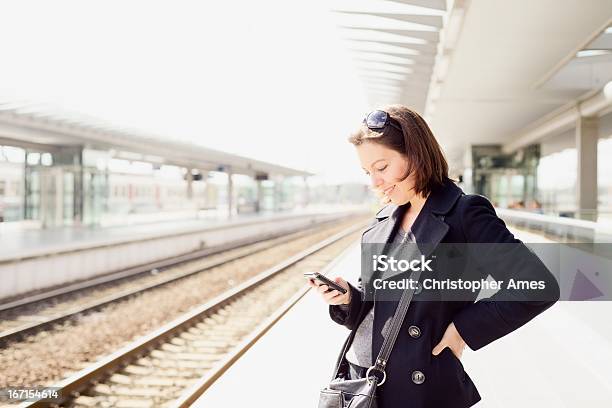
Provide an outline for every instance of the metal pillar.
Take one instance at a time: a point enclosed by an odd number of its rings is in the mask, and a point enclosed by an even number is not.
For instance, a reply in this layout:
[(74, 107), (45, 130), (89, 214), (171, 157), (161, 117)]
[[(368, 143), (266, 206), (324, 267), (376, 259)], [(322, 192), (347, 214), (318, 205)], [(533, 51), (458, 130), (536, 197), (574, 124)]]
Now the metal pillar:
[(75, 172), (73, 189), (74, 193), (73, 212), (74, 216), (73, 221), (75, 225), (79, 226), (83, 224), (84, 218), (85, 200), (84, 177), (83, 148), (80, 148), (76, 156), (77, 163), (74, 164), (78, 166)]
[(307, 176), (303, 176), (303, 189), (304, 187), (303, 196), (303, 206), (306, 207), (309, 205), (310, 198), (310, 194)]
[(228, 199), (228, 218), (232, 218), (233, 197), (233, 186), (232, 173), (229, 169), (227, 173), (228, 177), (228, 181), (227, 185), (228, 189), (227, 191)]
[(256, 193), (255, 212), (260, 213), (263, 207), (264, 194), (262, 182), (269, 179), (269, 174), (265, 173), (256, 173), (254, 177), (256, 184)]
[(281, 176), (277, 176), (274, 180), (274, 211), (276, 212), (281, 210), (282, 190), (282, 178)]
[(193, 199), (193, 176), (192, 169), (188, 168), (187, 169), (186, 178), (187, 186), (187, 190), (186, 192), (188, 201)]
[(577, 218), (595, 220), (597, 216), (597, 189), (598, 185), (597, 174), (597, 153), (598, 131), (598, 118), (591, 118), (579, 117), (576, 123), (576, 132), (575, 137), (577, 156), (577, 183), (576, 187), (577, 199), (577, 204), (579, 213)]
[[(205, 171), (201, 171), (202, 178), (202, 182), (204, 182), (205, 183), (204, 188), (204, 198), (203, 200), (202, 207), (206, 209), (210, 208), (211, 204), (210, 193), (211, 195), (210, 189), (209, 172)], [(216, 208), (216, 204), (215, 202), (215, 206)]]
[(30, 178), (28, 174), (27, 154), (27, 150), (25, 150), (25, 153), (23, 167), (23, 189), (22, 198), (23, 202), (22, 215), (22, 220), (28, 219), (29, 213), (28, 209), (30, 198), (30, 194), (28, 194), (30, 187)]
[(255, 210), (257, 213), (261, 212), (263, 196), (263, 193), (262, 180), (256, 180), (256, 197)]

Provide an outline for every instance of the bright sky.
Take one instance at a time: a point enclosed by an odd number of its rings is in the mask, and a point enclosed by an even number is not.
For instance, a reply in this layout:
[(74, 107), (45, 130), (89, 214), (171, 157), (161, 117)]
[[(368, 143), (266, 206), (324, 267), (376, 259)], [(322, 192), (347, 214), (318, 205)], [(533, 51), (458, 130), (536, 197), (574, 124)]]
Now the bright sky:
[(364, 92), (350, 57), (347, 43), (342, 41), (337, 18), (329, 9), (335, 3), (323, 0), (295, 1), (272, 0), (215, 2), (193, 1), (87, 1), (20, 1), (0, 2), (0, 34), (3, 58), (0, 67), (0, 99), (18, 99), (43, 103), (65, 110), (91, 115), (118, 125), (144, 130), (165, 137), (189, 140), (212, 148), (320, 173), (329, 181), (366, 181), (347, 136), (360, 122), (367, 108)]

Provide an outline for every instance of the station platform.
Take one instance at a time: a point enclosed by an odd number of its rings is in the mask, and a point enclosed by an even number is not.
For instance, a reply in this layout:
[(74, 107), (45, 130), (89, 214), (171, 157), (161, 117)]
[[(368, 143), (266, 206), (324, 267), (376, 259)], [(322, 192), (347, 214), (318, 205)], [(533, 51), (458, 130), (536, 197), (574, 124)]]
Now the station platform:
[(138, 225), (94, 229), (86, 228), (73, 228), (14, 231), (0, 235), (0, 276), (4, 280), (0, 290), (0, 299), (12, 301), (23, 295), (48, 290), (134, 268), (142, 268), (148, 265), (201, 250), (238, 241), (259, 239), (285, 232), (292, 232), (330, 221), (341, 219), (359, 214), (366, 214), (367, 209), (363, 207), (331, 207), (306, 208), (299, 210), (268, 214), (236, 216), (231, 218), (177, 220)]
[(0, 261), (18, 258), (25, 258), (70, 250), (74, 250), (114, 244), (143, 239), (153, 236), (173, 235), (198, 230), (243, 223), (247, 220), (253, 220), (265, 217), (249, 216), (236, 216), (230, 220), (224, 219), (189, 219), (155, 222), (136, 225), (130, 225), (98, 228), (86, 227), (67, 227), (44, 229), (16, 229), (0, 234)]
[[(583, 406), (609, 408), (612, 398), (612, 327), (601, 327), (612, 311), (612, 302), (558, 302), (553, 307), (518, 330), (475, 352), (466, 347), (461, 361), (483, 397), (476, 406), (490, 408), (530, 407), (551, 408)], [(340, 349), (349, 331), (330, 320), (327, 305), (322, 302), (317, 293), (310, 290), (301, 300), (191, 406), (202, 408), (233, 406), (250, 406), (310, 408), (317, 406), (319, 389), (329, 380)], [(360, 247), (356, 242), (336, 264), (329, 276), (340, 275), (352, 282), (356, 282), (360, 269)], [(523, 242), (547, 242), (542, 237), (522, 231), (511, 230)]]
[[(208, 229), (215, 229), (302, 216), (339, 213), (343, 210), (335, 206), (315, 207), (275, 213), (253, 214), (243, 214), (235, 215), (231, 218), (223, 217), (212, 217), (162, 221), (138, 224), (108, 227), (70, 227), (42, 229), (13, 228), (4, 232), (0, 223), (0, 262), (46, 255), (54, 253), (91, 248), (98, 246), (106, 246), (164, 236), (180, 235)], [(343, 208), (345, 212), (358, 211), (358, 208)]]

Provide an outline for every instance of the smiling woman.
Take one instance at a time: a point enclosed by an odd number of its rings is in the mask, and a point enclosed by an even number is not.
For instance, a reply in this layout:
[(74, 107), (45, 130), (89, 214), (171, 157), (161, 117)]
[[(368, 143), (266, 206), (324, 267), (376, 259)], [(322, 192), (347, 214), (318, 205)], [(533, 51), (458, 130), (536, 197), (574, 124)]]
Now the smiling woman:
[[(374, 221), (362, 236), (362, 244), (394, 244), (381, 246), (385, 255), (396, 258), (403, 257), (402, 250), (414, 242), (419, 252), (431, 259), (442, 256), (440, 243), (503, 243), (505, 249), (494, 257), (478, 252), (478, 259), (469, 259), (479, 265), (472, 279), (485, 281), (490, 274), (495, 281), (503, 281), (509, 276), (523, 280), (544, 282), (546, 293), (537, 301), (513, 300), (509, 288), (503, 287), (491, 297), (477, 301), (477, 294), (457, 301), (426, 301), (420, 294), (424, 283), (406, 288), (400, 301), (383, 299), (369, 288), (363, 288), (361, 279), (356, 287), (339, 277), (334, 281), (348, 290), (345, 294), (311, 282), (328, 304), (331, 319), (351, 330), (336, 366), (335, 379), (322, 393), (322, 407), (371, 406), (362, 401), (352, 402), (356, 398), (367, 398), (373, 394), (370, 389), (332, 400), (323, 398), (324, 391), (329, 396), (352, 384), (373, 383), (372, 375), (381, 383), (375, 389), (377, 408), (413, 407), (417, 408), (440, 407), (464, 408), (475, 404), (482, 398), (460, 361), (465, 346), (477, 350), (520, 327), (559, 300), (559, 286), (554, 277), (536, 255), (510, 233), (487, 199), (478, 195), (467, 195), (448, 178), (448, 167), (440, 146), (426, 123), (417, 113), (402, 105), (394, 105), (368, 114), (362, 125), (349, 139), (356, 149), (362, 169), (370, 176), (372, 187), (381, 194), (386, 205), (377, 213)], [(453, 271), (463, 271), (468, 264), (467, 256), (452, 265)], [(435, 270), (441, 274), (449, 272), (442, 267)], [(487, 245), (477, 246), (481, 252), (487, 250)], [(410, 278), (420, 279), (417, 270)], [(368, 245), (362, 245), (362, 251), (368, 251)]]
[(383, 110), (372, 111), (364, 120), (364, 125), (349, 138), (349, 142), (356, 146), (359, 159), (366, 174), (370, 175), (373, 188), (384, 197), (383, 203), (406, 203), (416, 195), (427, 196), (436, 185), (442, 185), (448, 174), (448, 166), (441, 149), (426, 122), (416, 113), (400, 105), (395, 105)]

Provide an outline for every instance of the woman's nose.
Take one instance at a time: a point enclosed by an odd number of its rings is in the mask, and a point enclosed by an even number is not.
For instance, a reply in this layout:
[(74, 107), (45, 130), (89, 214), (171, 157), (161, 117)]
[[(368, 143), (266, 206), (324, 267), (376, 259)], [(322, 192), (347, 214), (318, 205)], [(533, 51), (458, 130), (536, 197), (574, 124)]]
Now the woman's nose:
[(375, 175), (371, 175), (371, 184), (373, 188), (376, 188), (384, 184), (382, 178)]

